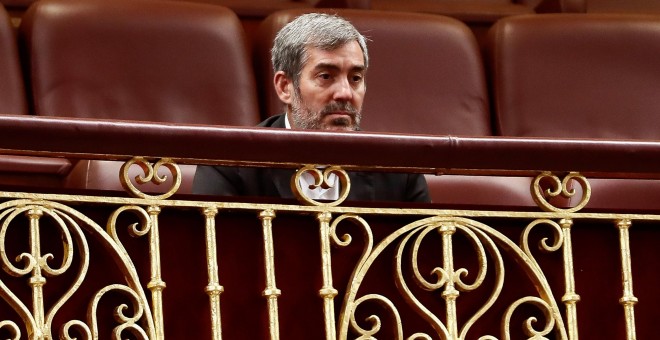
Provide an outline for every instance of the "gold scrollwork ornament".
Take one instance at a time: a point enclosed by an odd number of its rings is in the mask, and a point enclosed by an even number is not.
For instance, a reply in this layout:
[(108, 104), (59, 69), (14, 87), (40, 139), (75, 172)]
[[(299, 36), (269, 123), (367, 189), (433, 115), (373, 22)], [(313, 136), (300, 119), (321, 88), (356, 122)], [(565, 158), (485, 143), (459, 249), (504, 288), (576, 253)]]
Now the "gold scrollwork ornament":
[(10, 320), (2, 320), (4, 321), (0, 321), (0, 329), (5, 329), (9, 331), (12, 335), (12, 338), (7, 338), (13, 340), (17, 340), (21, 338), (21, 333), (20, 329), (16, 323)]
[[(166, 199), (176, 193), (180, 186), (182, 181), (181, 171), (179, 167), (172, 159), (166, 158), (161, 159), (153, 165), (147, 161), (144, 157), (134, 157), (122, 165), (120, 173), (120, 181), (123, 188), (134, 197), (149, 199)], [(168, 191), (160, 195), (150, 195), (143, 192), (136, 187), (130, 179), (129, 170), (134, 164), (139, 166), (143, 170), (144, 175), (135, 176), (135, 180), (138, 185), (142, 185), (151, 182), (155, 184), (160, 185), (167, 180), (167, 175), (163, 176), (159, 175), (159, 169), (163, 167), (167, 168), (173, 177), (172, 185)]]
[[(298, 200), (304, 204), (316, 206), (336, 206), (342, 203), (347, 198), (350, 191), (350, 180), (348, 175), (340, 166), (331, 166), (321, 169), (314, 165), (305, 165), (297, 171), (291, 180), (291, 189)], [(322, 188), (327, 189), (332, 187), (330, 179), (330, 175), (336, 175), (340, 186), (340, 191), (338, 197), (335, 201), (327, 202), (321, 202), (312, 198), (307, 196), (304, 192), (301, 177), (306, 173), (313, 175), (314, 183), (309, 185), (310, 189)], [(337, 181), (333, 183), (336, 185)]]
[[(532, 196), (537, 205), (545, 211), (552, 212), (575, 212), (581, 210), (589, 202), (591, 195), (591, 188), (587, 178), (576, 172), (571, 172), (562, 179), (550, 172), (543, 172), (535, 177), (531, 185)], [(560, 196), (569, 199), (576, 195), (576, 189), (570, 186), (573, 182), (577, 182), (582, 189), (582, 195), (578, 203), (574, 207), (561, 208), (552, 204), (548, 199)], [(540, 182), (544, 179), (550, 179), (552, 184), (551, 188), (544, 190)]]

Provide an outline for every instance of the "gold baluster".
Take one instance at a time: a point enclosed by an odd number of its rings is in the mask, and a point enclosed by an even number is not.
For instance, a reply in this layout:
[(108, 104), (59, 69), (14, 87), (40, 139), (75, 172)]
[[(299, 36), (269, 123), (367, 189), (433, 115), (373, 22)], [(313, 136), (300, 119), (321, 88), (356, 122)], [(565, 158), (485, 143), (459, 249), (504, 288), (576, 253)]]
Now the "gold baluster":
[(448, 224), (443, 224), (439, 230), (442, 235), (443, 251), (443, 265), (448, 277), (444, 291), (442, 295), (446, 302), (447, 329), (451, 339), (458, 339), (458, 328), (457, 321), (456, 300), (459, 296), (459, 292), (455, 287), (455, 277), (453, 255), (452, 236), (456, 231), (456, 226), (450, 223)]
[(40, 241), (40, 227), (39, 220), (43, 213), (40, 209), (31, 209), (26, 212), (30, 222), (30, 239), (31, 255), (36, 262), (32, 269), (32, 275), (28, 283), (32, 288), (32, 295), (34, 323), (35, 329), (32, 330), (31, 339), (45, 339), (45, 327), (43, 286), (46, 284), (46, 278), (42, 275), (41, 270), (42, 263)]
[(212, 340), (222, 340), (221, 316), (220, 301), (220, 296), (224, 291), (224, 287), (219, 284), (219, 279), (217, 253), (217, 249), (215, 217), (218, 211), (216, 207), (204, 208), (204, 215), (206, 219), (205, 227), (206, 233), (206, 252), (208, 275), (208, 284), (205, 291), (209, 295), (211, 315)]
[(274, 340), (279, 339), (279, 324), (278, 307), (277, 298), (281, 295), (281, 291), (276, 286), (274, 255), (274, 245), (272, 233), (272, 221), (275, 217), (275, 212), (270, 209), (262, 211), (259, 215), (259, 217), (262, 222), (264, 241), (264, 256), (266, 280), (266, 287), (262, 294), (267, 298), (268, 311), (269, 315), (269, 322), (270, 338)]
[(158, 221), (158, 216), (161, 210), (159, 206), (151, 206), (147, 208), (150, 218), (151, 227), (149, 235), (151, 266), (151, 279), (147, 286), (147, 288), (152, 292), (153, 308), (153, 314), (155, 325), (156, 338), (160, 340), (164, 339), (164, 326), (163, 315), (162, 292), (165, 289), (166, 285), (161, 276), (160, 243)]
[(631, 220), (617, 220), (616, 225), (619, 231), (621, 265), (622, 271), (622, 275), (623, 297), (618, 301), (623, 304), (626, 324), (626, 339), (631, 340), (637, 339), (636, 338), (634, 306), (639, 300), (633, 295), (633, 283), (631, 261), (630, 243), (629, 236), (629, 229), (631, 226)]
[(565, 294), (562, 298), (562, 300), (566, 306), (567, 319), (568, 325), (569, 339), (574, 340), (578, 340), (578, 328), (576, 304), (580, 301), (580, 296), (575, 291), (575, 283), (573, 257), (571, 235), (571, 228), (573, 224), (572, 219), (563, 219), (559, 221), (562, 228), (564, 244), (563, 245), (564, 273), (565, 285)]
[(333, 287), (331, 258), (330, 239), (329, 233), (330, 227), (329, 223), (331, 219), (331, 214), (328, 212), (323, 212), (318, 214), (317, 218), (320, 224), (320, 238), (321, 250), (322, 266), (323, 286), (319, 293), (324, 303), (324, 312), (326, 336), (326, 340), (332, 340), (336, 339), (336, 335), (334, 311), (334, 298), (339, 292)]

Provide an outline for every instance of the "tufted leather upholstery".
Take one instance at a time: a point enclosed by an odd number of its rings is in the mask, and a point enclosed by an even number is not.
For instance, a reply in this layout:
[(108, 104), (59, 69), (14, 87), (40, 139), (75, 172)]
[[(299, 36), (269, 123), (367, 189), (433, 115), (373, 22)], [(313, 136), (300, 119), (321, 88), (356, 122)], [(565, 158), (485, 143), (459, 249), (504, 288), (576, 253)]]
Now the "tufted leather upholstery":
[[(547, 14), (503, 19), (494, 26), (490, 36), (490, 60), (497, 130), (504, 136), (659, 140), (660, 134), (658, 129), (660, 101), (657, 91), (660, 80), (660, 65), (657, 60), (660, 50), (660, 18), (654, 16), (601, 14)], [(591, 203), (587, 207), (636, 209), (655, 205), (659, 198), (655, 193), (660, 184), (654, 181), (594, 180)]]
[[(44, 116), (114, 119), (130, 121), (152, 121), (170, 123), (253, 125), (259, 121), (255, 82), (249, 56), (240, 24), (235, 14), (224, 7), (180, 2), (140, 0), (44, 0), (37, 3), (27, 11), (20, 28), (30, 64), (31, 86), (35, 114)], [(81, 162), (69, 182), (69, 186), (99, 189), (120, 189), (117, 177), (119, 164), (106, 162)], [(188, 190), (195, 167), (186, 167), (182, 191)]]

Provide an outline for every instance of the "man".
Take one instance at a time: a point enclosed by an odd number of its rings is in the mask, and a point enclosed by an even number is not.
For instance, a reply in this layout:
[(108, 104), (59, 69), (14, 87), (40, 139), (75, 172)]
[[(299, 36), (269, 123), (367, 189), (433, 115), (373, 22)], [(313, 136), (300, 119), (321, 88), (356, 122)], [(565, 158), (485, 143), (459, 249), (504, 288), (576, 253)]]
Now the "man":
[[(341, 131), (359, 131), (362, 105), (366, 89), (365, 78), (369, 61), (366, 40), (348, 21), (335, 15), (309, 13), (298, 17), (280, 30), (277, 35), (271, 52), (274, 72), (274, 86), (278, 96), (285, 106), (285, 114), (271, 117), (258, 125), (265, 127)], [(294, 171), (286, 169), (217, 167), (199, 166), (193, 184), (193, 192), (200, 194), (295, 197), (289, 185)], [(416, 174), (349, 172), (351, 187), (347, 200), (374, 201), (409, 201), (426, 202), (430, 201), (427, 185), (423, 176)], [(334, 174), (329, 176), (330, 188), (308, 187), (315, 182), (312, 174), (303, 174), (301, 186), (306, 196), (313, 199), (337, 200), (340, 182)]]

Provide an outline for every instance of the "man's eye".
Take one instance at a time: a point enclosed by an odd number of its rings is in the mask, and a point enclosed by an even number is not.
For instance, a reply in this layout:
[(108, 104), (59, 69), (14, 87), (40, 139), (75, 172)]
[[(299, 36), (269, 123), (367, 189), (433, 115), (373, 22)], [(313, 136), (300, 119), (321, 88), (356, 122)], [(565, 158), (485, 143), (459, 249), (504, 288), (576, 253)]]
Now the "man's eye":
[(363, 78), (362, 75), (355, 75), (352, 77), (352, 81), (358, 83), (356, 82), (361, 82)]
[(320, 74), (319, 73), (319, 77), (322, 79), (327, 80), (331, 78), (330, 74), (324, 73)]

